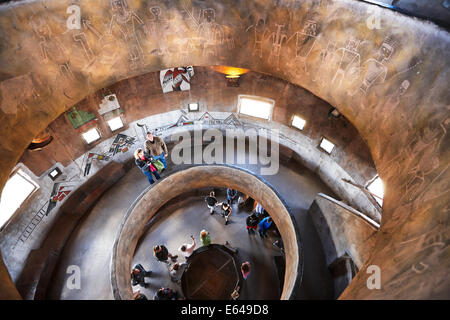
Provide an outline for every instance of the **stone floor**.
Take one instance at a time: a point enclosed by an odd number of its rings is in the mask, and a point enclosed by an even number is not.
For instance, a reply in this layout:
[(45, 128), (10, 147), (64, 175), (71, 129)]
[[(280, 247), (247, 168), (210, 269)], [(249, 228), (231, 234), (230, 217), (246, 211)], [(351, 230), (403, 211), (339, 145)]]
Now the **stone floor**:
[[(252, 265), (252, 272), (242, 288), (241, 299), (279, 299), (281, 294), (277, 273), (273, 257), (281, 255), (280, 250), (273, 246), (273, 242), (277, 239), (275, 233), (271, 232), (267, 238), (263, 239), (257, 234), (249, 235), (245, 228), (245, 220), (249, 213), (239, 209), (236, 203), (232, 205), (233, 211), (231, 220), (228, 225), (224, 225), (224, 219), (219, 213), (219, 207), (216, 208), (216, 213), (211, 216), (202, 197), (191, 197), (177, 205), (178, 209), (173, 211), (169, 208), (159, 213), (165, 217), (151, 226), (143, 237), (133, 259), (133, 264), (140, 263), (147, 269), (153, 270), (153, 277), (146, 279), (150, 285), (146, 290), (138, 285), (134, 289), (138, 289), (148, 297), (152, 297), (156, 290), (161, 287), (170, 287), (181, 293), (180, 287), (170, 281), (167, 264), (156, 261), (152, 254), (152, 249), (155, 244), (164, 244), (173, 255), (177, 254), (179, 263), (186, 260), (177, 249), (184, 243), (191, 243), (190, 234), (196, 238), (197, 248), (201, 245), (199, 238), (199, 234), (202, 229), (210, 231), (212, 243), (224, 244), (228, 240), (233, 247), (238, 248), (238, 261), (250, 261)], [(216, 195), (220, 202), (226, 199), (225, 192)]]
[[(113, 299), (110, 281), (110, 269), (111, 253), (117, 231), (124, 214), (133, 202), (148, 186), (147, 178), (136, 168), (132, 168), (120, 181), (103, 196), (88, 215), (80, 223), (71, 236), (63, 252), (47, 294), (48, 299)], [(235, 212), (232, 223), (225, 227), (223, 219), (217, 215), (210, 217), (202, 197), (197, 199), (186, 199), (182, 207), (168, 212), (161, 212), (160, 218), (147, 231), (135, 253), (135, 261), (154, 271), (153, 279), (148, 278), (151, 285), (148, 290), (136, 285), (135, 290), (139, 289), (150, 298), (156, 287), (168, 285), (176, 289), (176, 284), (171, 283), (164, 265), (154, 260), (151, 249), (155, 242), (166, 244), (170, 251), (176, 251), (181, 244), (188, 241), (192, 233), (198, 241), (200, 229), (207, 228), (211, 233), (213, 241), (220, 243), (228, 239), (234, 246), (240, 247), (240, 259), (253, 261), (254, 268), (241, 294), (242, 298), (259, 299), (275, 299), (279, 297), (278, 280), (272, 256), (279, 254), (270, 241), (261, 239), (257, 236), (249, 237), (244, 227), (246, 214)], [(326, 266), (321, 244), (307, 211), (315, 196), (319, 192), (334, 196), (330, 189), (315, 175), (294, 161), (282, 163), (278, 175), (263, 177), (275, 187), (290, 207), (298, 225), (304, 248), (304, 271), (302, 284), (297, 293), (298, 299), (332, 299), (334, 292), (332, 278)], [(78, 265), (81, 270), (81, 289), (69, 289), (66, 284), (70, 275), (65, 272), (70, 265)]]

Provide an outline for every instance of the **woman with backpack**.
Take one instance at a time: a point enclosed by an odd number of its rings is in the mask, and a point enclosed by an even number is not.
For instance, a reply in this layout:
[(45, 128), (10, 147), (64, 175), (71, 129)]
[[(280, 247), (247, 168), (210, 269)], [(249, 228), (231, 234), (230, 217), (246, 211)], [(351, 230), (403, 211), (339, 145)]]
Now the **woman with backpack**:
[(158, 181), (160, 177), (157, 170), (153, 164), (151, 163), (152, 159), (152, 157), (147, 153), (142, 150), (144, 149), (138, 148), (137, 150), (136, 148), (134, 155), (135, 159), (135, 163), (139, 168), (147, 177), (150, 183), (151, 184), (155, 183), (152, 176), (152, 172), (153, 174)]

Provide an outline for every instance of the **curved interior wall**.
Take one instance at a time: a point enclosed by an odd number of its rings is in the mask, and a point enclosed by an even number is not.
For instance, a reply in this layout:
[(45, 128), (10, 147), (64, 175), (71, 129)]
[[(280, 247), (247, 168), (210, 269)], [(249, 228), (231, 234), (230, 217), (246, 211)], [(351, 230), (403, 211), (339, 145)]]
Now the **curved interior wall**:
[[(168, 144), (169, 151), (174, 147), (172, 139), (177, 135), (181, 135), (186, 138), (182, 141), (196, 148), (194, 129), (217, 130), (225, 136), (225, 130), (236, 136), (235, 146), (245, 139), (243, 133), (252, 130), (256, 135), (256, 130), (279, 130), (279, 136), (280, 152), (272, 156), (272, 160), (276, 162), (291, 158), (318, 175), (337, 195), (356, 208), (379, 221), (379, 213), (368, 200), (367, 196), (358, 189), (341, 180), (353, 178), (330, 156), (318, 149), (312, 139), (296, 130), (273, 122), (269, 123), (236, 117), (237, 124), (231, 125), (224, 124), (222, 120), (234, 115), (226, 112), (212, 112), (208, 115), (215, 118), (214, 124), (205, 123), (199, 127), (193, 125), (173, 126), (182, 114), (179, 110), (148, 117), (129, 124), (130, 128), (119, 133), (127, 137), (131, 137), (136, 134), (136, 123), (148, 124), (149, 128), (158, 131)], [(117, 162), (125, 164), (134, 163), (132, 150), (144, 144), (142, 132), (134, 137), (137, 141), (130, 145), (127, 152), (120, 151), (105, 161), (94, 160), (89, 165), (86, 160), (90, 153), (103, 154), (111, 148), (115, 136), (101, 142), (67, 166), (63, 168), (58, 164), (63, 173), (59, 178), (53, 181), (45, 174), (39, 181), (41, 187), (28, 206), (16, 214), (12, 220), (5, 228), (0, 238), (0, 247), (6, 255), (5, 262), (15, 283), (24, 273), (29, 275), (30, 271), (24, 271), (30, 251), (39, 247), (48, 234), (53, 232), (52, 228), (57, 227), (56, 220), (61, 214), (61, 209), (67, 198), (57, 201), (53, 207), (48, 204), (48, 199), (57, 194), (56, 190), (70, 191), (69, 199), (76, 193), (83, 182), (94, 176), (108, 164), (112, 162)], [(48, 214), (34, 229), (33, 233), (24, 240), (22, 236), (40, 208), (47, 209)], [(192, 120), (202, 117), (203, 113), (187, 115), (189, 119), (193, 116)], [(223, 141), (223, 154), (226, 154), (229, 142)], [(203, 150), (208, 145), (208, 141), (203, 141)], [(257, 169), (255, 173), (262, 174), (261, 169)], [(174, 154), (170, 152), (169, 162)], [(83, 175), (89, 167), (89, 174)], [(282, 165), (281, 162), (271, 166)], [(269, 140), (274, 137), (269, 134)], [(159, 127), (152, 127), (157, 123)], [(250, 152), (247, 145), (246, 150)]]
[(173, 174), (158, 183), (154, 187), (147, 189), (126, 215), (123, 220), (114, 245), (111, 263), (111, 281), (115, 299), (131, 300), (133, 295), (129, 277), (133, 255), (139, 239), (144, 232), (146, 224), (160, 208), (172, 198), (194, 189), (208, 187), (227, 187), (238, 190), (245, 190), (248, 195), (258, 201), (269, 212), (283, 239), (285, 250), (286, 268), (283, 289), (281, 296), (282, 300), (291, 299), (295, 287), (300, 285), (303, 271), (301, 241), (294, 218), (289, 209), (274, 189), (260, 178), (245, 170), (226, 166), (210, 165), (206, 166), (196, 166)]
[[(449, 187), (447, 130), (450, 122), (448, 115), (449, 34), (437, 26), (382, 9), (382, 29), (371, 30), (366, 25), (369, 4), (347, 0), (282, 2), (193, 1), (189, 4), (166, 2), (160, 4), (167, 23), (158, 33), (146, 27), (156, 21), (148, 11), (150, 4), (144, 1), (132, 1), (126, 9), (142, 21), (129, 37), (123, 38), (118, 25), (120, 11), (108, 2), (79, 2), (84, 15), (95, 29), (83, 30), (85, 40), (77, 41), (73, 32), (65, 32), (65, 12), (69, 1), (41, 1), (4, 4), (0, 10), (1, 37), (9, 44), (0, 54), (0, 85), (2, 121), (0, 150), (5, 156), (0, 159), (0, 183), (4, 184), (10, 172), (31, 140), (63, 112), (86, 95), (127, 77), (181, 65), (232, 65), (274, 75), (305, 88), (334, 106), (351, 121), (368, 144), (378, 171), (386, 186), (383, 219), (374, 254), (343, 294), (341, 298), (448, 298), (449, 279), (446, 275), (450, 264), (446, 239), (448, 224), (447, 194)], [(383, 284), (381, 290), (369, 290), (366, 285), (365, 267), (377, 264), (383, 271)], [(65, 46), (55, 54), (48, 54), (49, 47), (58, 48), (60, 43)], [(259, 35), (268, 33), (271, 37), (260, 42)], [(210, 34), (222, 34), (220, 39)], [(219, 28), (217, 33), (206, 32)]]

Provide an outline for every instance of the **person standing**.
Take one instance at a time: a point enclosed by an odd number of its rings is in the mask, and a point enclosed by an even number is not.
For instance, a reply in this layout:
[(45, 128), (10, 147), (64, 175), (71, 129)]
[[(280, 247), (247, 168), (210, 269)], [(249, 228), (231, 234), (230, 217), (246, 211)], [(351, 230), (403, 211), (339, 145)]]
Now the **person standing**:
[(152, 272), (150, 271), (146, 271), (141, 264), (138, 264), (134, 266), (134, 267), (131, 274), (132, 284), (134, 286), (138, 284), (143, 287), (146, 288), (150, 285), (146, 283), (145, 282), (145, 277), (150, 277)]
[(156, 258), (161, 262), (169, 263), (167, 258), (171, 258), (172, 261), (176, 260), (178, 256), (176, 255), (174, 256), (169, 253), (167, 248), (163, 245), (157, 245), (153, 247), (153, 253)]
[(169, 271), (170, 269), (170, 276), (172, 281), (177, 283), (180, 284), (181, 279), (184, 272), (187, 266), (187, 263), (180, 263), (176, 263), (170, 266)]
[(231, 217), (232, 209), (229, 203), (227, 202), (223, 202), (221, 207), (222, 211), (222, 215), (225, 219), (225, 225), (227, 225)]
[(178, 296), (178, 293), (169, 288), (165, 288), (163, 287), (159, 289), (158, 289), (154, 296), (154, 300), (177, 300)]
[(146, 152), (152, 156), (154, 160), (160, 160), (163, 164), (165, 169), (167, 166), (165, 158), (168, 154), (167, 147), (163, 139), (159, 137), (154, 137), (151, 132), (147, 132), (147, 139), (145, 143), (145, 146)]
[(194, 250), (196, 245), (195, 239), (191, 234), (191, 239), (193, 240), (192, 244), (184, 244), (180, 246), (179, 251), (181, 251), (185, 258), (187, 258), (192, 254)]
[(253, 212), (251, 215), (247, 217), (246, 222), (246, 228), (249, 234), (252, 232), (255, 233), (257, 229), (258, 223), (259, 221), (257, 217)]
[(272, 218), (270, 217), (265, 217), (259, 224), (259, 234), (262, 238), (267, 237), (267, 231), (270, 227), (272, 224)]
[(250, 262), (246, 261), (247, 262), (242, 263), (241, 268), (241, 272), (244, 280), (246, 280), (250, 274), (251, 268)]
[(158, 181), (160, 177), (157, 170), (151, 163), (151, 156), (140, 148), (138, 148), (137, 150), (136, 148), (134, 155), (135, 159), (135, 163), (139, 168), (147, 177), (151, 185), (155, 182), (154, 181), (152, 176), (152, 172), (153, 174)]
[(237, 196), (237, 191), (233, 189), (227, 188), (227, 198), (228, 202), (230, 205), (236, 200)]
[(210, 196), (205, 197), (205, 202), (206, 202), (208, 207), (210, 210), (210, 211), (211, 216), (214, 212), (214, 208), (219, 205), (217, 199), (216, 199), (214, 191), (211, 191), (209, 195)]
[(133, 293), (133, 299), (136, 300), (148, 300), (146, 296), (139, 291), (141, 290), (136, 291), (138, 292)]
[(202, 230), (200, 233), (200, 238), (203, 245), (203, 246), (207, 246), (211, 244), (211, 240), (209, 232), (205, 230)]
[(262, 217), (264, 213), (264, 209), (260, 203), (256, 202), (255, 203), (255, 207), (254, 211), (257, 217)]

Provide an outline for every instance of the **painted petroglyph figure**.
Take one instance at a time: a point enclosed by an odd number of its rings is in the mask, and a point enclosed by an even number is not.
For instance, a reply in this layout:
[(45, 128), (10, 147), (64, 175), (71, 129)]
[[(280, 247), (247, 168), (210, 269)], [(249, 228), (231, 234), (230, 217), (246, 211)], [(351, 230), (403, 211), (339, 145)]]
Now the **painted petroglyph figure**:
[[(408, 203), (419, 197), (420, 194), (426, 191), (425, 184), (427, 177), (432, 175), (439, 167), (440, 163), (438, 155), (441, 144), (447, 135), (447, 131), (446, 127), (450, 122), (450, 118), (448, 118), (439, 124), (439, 128), (433, 128), (427, 127), (424, 129), (422, 134), (417, 135), (411, 143), (407, 147), (409, 155), (415, 155), (412, 160), (415, 163), (406, 175), (409, 177), (405, 185), (404, 196), (401, 198)], [(440, 176), (447, 170), (450, 165), (448, 165), (437, 175)], [(428, 186), (431, 183), (427, 183)]]
[(230, 31), (226, 33), (225, 43), (226, 43), (228, 51), (236, 48), (234, 39), (231, 33), (231, 31)]
[[(391, 122), (395, 121), (391, 115), (395, 113), (399, 115), (405, 122), (410, 127), (410, 123), (406, 117), (406, 113), (405, 106), (398, 108), (400, 104), (402, 96), (405, 94), (410, 86), (410, 82), (407, 80), (403, 80), (398, 88), (391, 94), (387, 97), (384, 103), (375, 114), (370, 129), (376, 132), (376, 142), (374, 150), (381, 152), (383, 145), (382, 141), (384, 140), (384, 137), (388, 136), (392, 139), (401, 135), (403, 135), (404, 131), (395, 130), (395, 125)], [(380, 124), (380, 130), (375, 130), (375, 126), (376, 122)], [(389, 172), (391, 172), (395, 174), (396, 170), (394, 170)], [(390, 161), (386, 162), (389, 163)]]
[(395, 50), (395, 43), (392, 39), (388, 38), (383, 42), (375, 58), (371, 58), (364, 62), (363, 66), (367, 65), (367, 69), (364, 76), (360, 89), (363, 94), (367, 94), (371, 86), (377, 83), (379, 84), (384, 83), (388, 71), (386, 65), (390, 59)]
[(305, 74), (309, 74), (306, 67), (306, 61), (308, 57), (312, 51), (316, 43), (318, 35), (318, 30), (317, 22), (313, 20), (307, 20), (304, 24), (303, 29), (293, 34), (287, 41), (288, 44), (295, 36), (295, 57), (300, 60), (304, 67)]
[(319, 80), (319, 85), (324, 86), (327, 82), (324, 76), (328, 74), (326, 71), (338, 57), (336, 54), (337, 48), (337, 47), (336, 43), (332, 41), (328, 41), (328, 42), (325, 48), (324, 48), (320, 51), (319, 60), (319, 65), (318, 70), (317, 70), (315, 79), (313, 79), (314, 82)]
[(93, 26), (90, 20), (86, 19), (81, 19), (81, 29), (76, 29), (72, 31), (72, 36), (74, 41), (77, 45), (79, 47), (83, 50), (84, 56), (86, 60), (88, 65), (92, 64), (95, 59), (95, 55), (90, 44), (88, 40), (87, 33), (92, 33), (95, 37), (97, 41), (102, 41), (103, 37), (101, 33)]
[(287, 41), (287, 36), (285, 33), (281, 32), (285, 25), (284, 24), (280, 25), (279, 24), (275, 24), (276, 28), (277, 26), (277, 31), (270, 34), (268, 38), (272, 39), (272, 44), (270, 53), (268, 58), (268, 62), (270, 63), (274, 61), (277, 68), (278, 70), (279, 68), (279, 63), (283, 41)]
[[(433, 272), (433, 266), (439, 257), (447, 252), (448, 252), (448, 238), (444, 235), (448, 234), (448, 228), (443, 229), (434, 228), (430, 232), (404, 241), (396, 245), (394, 262), (398, 265), (406, 263), (406, 265), (410, 269), (406, 272), (402, 273), (398, 273), (392, 277), (390, 281), (386, 281), (386, 289), (396, 288), (407, 286), (410, 279), (411, 273), (418, 274), (423, 274), (426, 272)], [(414, 252), (418, 262), (416, 263), (410, 263), (406, 262), (411, 253)], [(430, 211), (430, 208), (425, 209)]]
[(199, 14), (197, 18), (194, 16), (194, 8), (192, 8), (192, 10), (189, 9), (187, 5), (187, 0), (183, 1), (183, 8), (181, 12), (183, 16), (183, 20), (187, 20), (191, 22), (195, 27), (197, 29), (200, 23), (201, 13), (200, 11)]
[(89, 64), (93, 62), (95, 57), (94, 58), (94, 54), (86, 38), (86, 35), (82, 32), (74, 34), (73, 33), (73, 37), (74, 41), (80, 45), (84, 51), (86, 59), (87, 59)]
[(167, 41), (167, 31), (169, 24), (168, 19), (164, 18), (162, 10), (159, 6), (152, 6), (149, 10), (151, 17), (145, 24), (144, 31), (149, 38), (151, 38), (152, 42), (156, 43), (156, 49), (153, 49), (151, 53), (155, 53), (160, 56), (170, 53), (166, 45)]
[(206, 56), (210, 55), (217, 56), (218, 48), (223, 42), (224, 37), (221, 25), (216, 23), (216, 14), (214, 8), (208, 8), (201, 11), (201, 21), (199, 25), (197, 30), (198, 36), (202, 44), (203, 55)]
[(138, 28), (144, 26), (144, 22), (142, 20), (133, 10), (128, 7), (126, 0), (111, 0), (112, 14), (109, 30), (109, 34), (112, 34), (116, 28), (119, 32), (121, 37), (125, 43), (128, 49), (129, 60), (132, 62), (132, 69), (136, 69), (138, 65), (138, 61), (144, 59), (144, 53), (138, 33)]
[(46, 64), (51, 63), (55, 64), (58, 68), (60, 74), (67, 79), (74, 80), (75, 78), (71, 69), (69, 60), (66, 48), (63, 45), (52, 32), (49, 26), (45, 21), (43, 17), (38, 17), (34, 16), (32, 19), (31, 24), (34, 32), (39, 40), (39, 46), (42, 60)]
[[(400, 103), (401, 98), (406, 92), (410, 86), (410, 82), (408, 80), (404, 80), (396, 90), (395, 92), (387, 97), (386, 101), (378, 113), (381, 117), (382, 119), (382, 123), (383, 123), (388, 120), (388, 115), (393, 113), (394, 112), (398, 112), (397, 107)], [(405, 119), (402, 120), (407, 121), (405, 113), (400, 110), (401, 114), (401, 117)], [(409, 126), (409, 122), (407, 122), (408, 124)]]
[(263, 43), (267, 30), (265, 24), (265, 20), (263, 19), (259, 19), (255, 25), (252, 25), (247, 28), (246, 31), (247, 32), (253, 28), (254, 30), (254, 42), (252, 55), (253, 55), (257, 54), (261, 59), (263, 56)]
[(104, 156), (112, 157), (119, 153), (124, 153), (128, 151), (131, 145), (132, 145), (136, 142), (136, 138), (123, 134), (117, 134), (108, 151), (108, 152), (103, 155)]
[(337, 87), (341, 86), (343, 80), (352, 81), (359, 77), (360, 68), (361, 60), (360, 55), (357, 51), (361, 41), (353, 38), (347, 42), (346, 46), (336, 50), (340, 53), (340, 60), (336, 71), (334, 76), (332, 80), (332, 85), (337, 83)]
[[(0, 94), (1, 100), (0, 107), (0, 111), (9, 116), (17, 117), (20, 113), (30, 109), (30, 105), (38, 103), (42, 100), (41, 96), (47, 95), (46, 88), (30, 75), (25, 75), (9, 79), (0, 82)], [(30, 90), (20, 90), (25, 86)]]
[[(108, 155), (95, 153), (90, 152), (84, 156), (87, 157), (84, 172), (84, 176), (85, 176), (89, 175), (93, 160), (102, 161), (109, 161), (109, 157), (110, 158)], [(86, 159), (83, 159), (83, 163), (84, 161)]]

